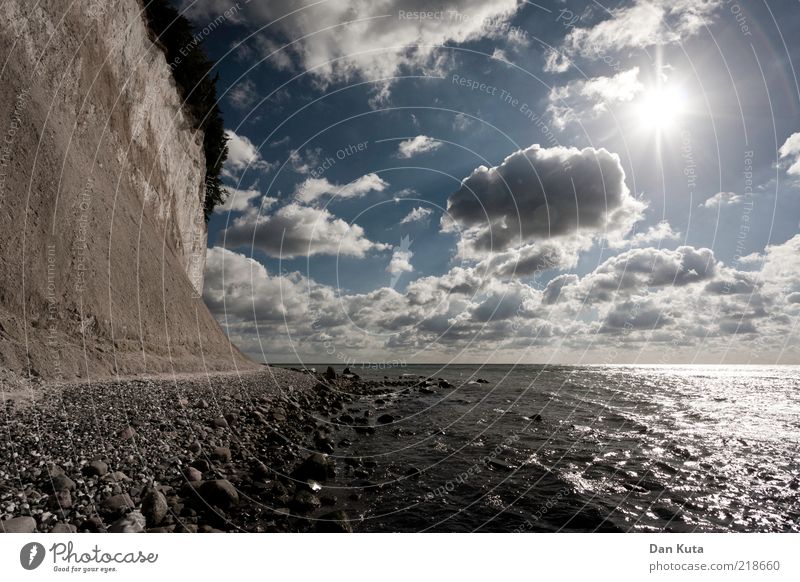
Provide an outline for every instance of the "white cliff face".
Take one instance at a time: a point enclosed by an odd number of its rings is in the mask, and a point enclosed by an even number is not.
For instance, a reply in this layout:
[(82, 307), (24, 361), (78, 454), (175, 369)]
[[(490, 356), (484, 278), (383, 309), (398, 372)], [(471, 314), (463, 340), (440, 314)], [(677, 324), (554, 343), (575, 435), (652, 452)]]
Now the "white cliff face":
[(230, 342), (202, 301), (207, 231), (203, 215), (205, 167), (202, 134), (195, 131), (182, 109), (180, 96), (163, 51), (151, 41), (138, 0), (0, 0), (0, 227), (0, 368), (57, 380), (161, 372), (242, 369), (253, 365)]
[[(163, 51), (151, 42), (138, 0), (81, 0), (69, 3), (70, 24), (80, 23), (83, 28), (65, 37), (59, 20), (66, 6), (62, 0), (45, 0), (39, 3), (26, 0), (1, 0), (0, 16), (18, 37), (14, 52), (31, 64), (31, 75), (41, 79), (59, 80), (60, 84), (54, 105), (74, 113), (77, 123), (71, 147), (79, 146), (82, 132), (95, 127), (86, 117), (115, 121), (113, 129), (106, 124), (104, 140), (113, 144), (113, 156), (123, 168), (120, 179), (129, 181), (147, 206), (146, 215), (158, 222), (166, 237), (165, 244), (177, 253), (198, 297), (202, 294), (207, 232), (203, 214), (205, 166), (202, 132), (194, 132), (189, 119), (181, 108), (181, 100)], [(98, 152), (89, 152), (94, 161), (99, 159)], [(92, 91), (80, 90), (88, 83)]]

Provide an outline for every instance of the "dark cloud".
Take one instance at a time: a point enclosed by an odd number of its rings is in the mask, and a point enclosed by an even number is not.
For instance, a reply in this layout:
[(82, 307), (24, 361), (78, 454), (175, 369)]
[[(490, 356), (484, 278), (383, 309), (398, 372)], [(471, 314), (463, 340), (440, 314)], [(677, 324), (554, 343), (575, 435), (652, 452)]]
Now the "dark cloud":
[(534, 145), (509, 155), (499, 166), (489, 168), (481, 166), (462, 182), (461, 188), (449, 197), (448, 214), (443, 223), (445, 230), (463, 229), (465, 240), (477, 251), (499, 251), (528, 242), (573, 234), (582, 231), (598, 234), (620, 234), (628, 231), (641, 216), (644, 205), (632, 197), (625, 183), (625, 174), (618, 156), (604, 149), (586, 148), (582, 150), (562, 147), (544, 148)]

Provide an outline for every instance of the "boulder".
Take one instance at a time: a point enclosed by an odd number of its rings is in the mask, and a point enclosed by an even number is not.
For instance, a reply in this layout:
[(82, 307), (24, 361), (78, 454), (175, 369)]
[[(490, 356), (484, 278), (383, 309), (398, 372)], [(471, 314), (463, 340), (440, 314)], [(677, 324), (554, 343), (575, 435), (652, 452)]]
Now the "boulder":
[(34, 533), (36, 529), (36, 523), (33, 517), (25, 516), (23, 517), (18, 517), (3, 521), (0, 521), (0, 529), (5, 533)]
[(114, 522), (108, 529), (108, 533), (142, 533), (145, 531), (146, 523), (145, 517), (138, 511), (133, 511)]
[(84, 471), (87, 475), (92, 476), (103, 476), (107, 474), (109, 469), (107, 464), (100, 460), (95, 460), (85, 467)]
[(136, 436), (136, 431), (132, 426), (128, 426), (119, 432), (119, 438), (125, 441), (131, 440), (132, 438)]
[(352, 533), (353, 531), (347, 515), (344, 511), (334, 511), (321, 516), (318, 520), (316, 526), (316, 531), (320, 533)]
[(389, 414), (383, 414), (377, 418), (377, 423), (380, 424), (389, 424), (394, 422), (395, 420), (393, 416)]
[(293, 510), (299, 513), (307, 513), (319, 508), (321, 505), (319, 498), (313, 493), (307, 489), (299, 489), (297, 492), (290, 505)]
[(304, 481), (311, 479), (317, 481), (325, 481), (329, 476), (333, 476), (335, 471), (332, 463), (325, 455), (318, 453), (314, 453), (305, 459), (293, 472), (293, 477), (299, 480)]
[(328, 366), (323, 376), (325, 380), (330, 381), (335, 381), (337, 376), (335, 371), (332, 366)]
[(133, 508), (134, 504), (130, 496), (126, 493), (114, 495), (104, 500), (101, 505), (102, 509), (107, 513), (114, 514), (119, 514), (124, 512), (128, 509)]
[(147, 526), (152, 528), (158, 526), (168, 514), (169, 508), (166, 497), (159, 490), (151, 489), (145, 495), (142, 500), (141, 514), (145, 517)]
[(222, 463), (227, 463), (231, 462), (232, 456), (230, 448), (226, 447), (216, 447), (212, 453), (211, 458)]
[(63, 490), (72, 491), (76, 490), (76, 486), (75, 482), (65, 475), (61, 474), (62, 475), (57, 475), (51, 479), (50, 484), (54, 492)]
[(68, 534), (77, 533), (77, 529), (74, 525), (65, 523), (58, 523), (51, 529), (51, 533), (62, 534)]
[(239, 504), (239, 496), (237, 491), (230, 481), (223, 479), (204, 481), (199, 488), (199, 492), (205, 501), (212, 505), (225, 509), (235, 506)]

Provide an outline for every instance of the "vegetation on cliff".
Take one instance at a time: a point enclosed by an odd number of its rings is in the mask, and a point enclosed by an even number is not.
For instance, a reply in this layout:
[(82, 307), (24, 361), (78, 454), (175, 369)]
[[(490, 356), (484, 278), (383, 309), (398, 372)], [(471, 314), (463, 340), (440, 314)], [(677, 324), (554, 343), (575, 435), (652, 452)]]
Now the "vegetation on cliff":
[(189, 21), (178, 13), (166, 0), (143, 0), (145, 6), (144, 11), (149, 29), (165, 52), (167, 60), (183, 100), (184, 107), (192, 121), (195, 129), (204, 131), (204, 150), (206, 161), (206, 192), (204, 206), (206, 221), (210, 217), (216, 205), (223, 202), (227, 194), (222, 185), (220, 176), (228, 153), (227, 140), (224, 129), (224, 124), (218, 104), (216, 87), (218, 75), (210, 76), (213, 65), (203, 48), (202, 41), (194, 32)]

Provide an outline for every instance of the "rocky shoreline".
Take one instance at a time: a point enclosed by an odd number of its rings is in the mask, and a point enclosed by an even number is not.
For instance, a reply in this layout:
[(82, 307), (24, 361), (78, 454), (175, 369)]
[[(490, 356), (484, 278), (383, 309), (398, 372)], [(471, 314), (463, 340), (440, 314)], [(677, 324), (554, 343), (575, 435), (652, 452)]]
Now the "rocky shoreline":
[[(28, 404), (3, 392), (0, 425), (0, 532), (83, 532), (350, 532), (358, 529), (358, 509), (379, 486), (368, 480), (378, 463), (352, 455), (353, 441), (373, 434), (378, 427), (389, 430), (394, 419), (386, 406), (389, 395), (428, 393), (438, 387), (450, 387), (446, 381), (404, 376), (382, 382), (364, 381), (347, 370), (338, 375), (331, 367), (322, 374), (310, 371), (267, 367), (260, 371), (231, 375), (196, 376), (189, 378), (133, 379), (77, 385), (42, 387)], [(343, 498), (330, 493), (328, 482), (349, 483), (351, 492)]]

